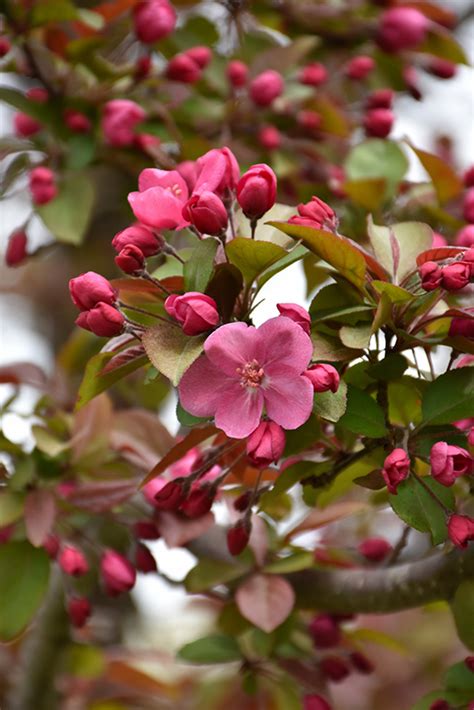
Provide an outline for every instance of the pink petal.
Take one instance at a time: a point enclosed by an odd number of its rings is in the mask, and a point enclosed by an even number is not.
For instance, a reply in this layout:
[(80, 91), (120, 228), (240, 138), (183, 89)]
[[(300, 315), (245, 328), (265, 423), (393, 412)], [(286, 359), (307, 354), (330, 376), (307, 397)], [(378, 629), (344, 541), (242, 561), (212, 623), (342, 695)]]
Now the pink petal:
[(139, 176), (139, 191), (142, 192), (154, 187), (159, 187), (171, 189), (173, 194), (184, 204), (188, 198), (188, 188), (186, 183), (180, 173), (174, 170), (169, 171), (149, 168), (142, 171)]
[(200, 171), (193, 190), (193, 194), (199, 194), (205, 191), (209, 191), (214, 192), (221, 182), (226, 171), (227, 165), (226, 157), (217, 149), (213, 149), (203, 156), (197, 161)]
[(273, 363), (286, 367), (289, 373), (300, 374), (307, 368), (312, 356), (313, 348), (310, 338), (298, 324), (286, 317), (280, 316), (265, 322), (258, 330), (261, 339), (264, 344), (265, 353), (260, 363), (266, 372)]
[(244, 438), (254, 431), (259, 424), (263, 408), (263, 393), (261, 388), (244, 388), (238, 383), (228, 385), (225, 390), (221, 390), (215, 417), (215, 422), (216, 426), (224, 431), (228, 437), (240, 439)]
[(310, 416), (313, 404), (313, 388), (309, 380), (303, 376), (296, 376), (291, 376), (270, 378), (263, 389), (266, 409), (269, 418), (286, 429), (295, 429), (302, 425)]
[(136, 218), (145, 225), (158, 229), (178, 229), (182, 228), (188, 224), (182, 217), (182, 204), (174, 195), (170, 190), (159, 187), (154, 187), (142, 192), (133, 192), (128, 195), (128, 200)]
[(207, 339), (204, 346), (206, 354), (213, 363), (228, 376), (238, 378), (236, 371), (239, 368), (245, 363), (258, 358), (260, 350), (259, 344), (260, 340), (259, 332), (254, 327), (250, 327), (243, 323), (231, 323), (223, 326), (214, 331)]
[(213, 416), (222, 397), (223, 389), (232, 385), (232, 381), (221, 371), (213, 365), (206, 356), (202, 355), (196, 360), (184, 374), (180, 381), (178, 388), (180, 401), (184, 409), (194, 416), (202, 417)]

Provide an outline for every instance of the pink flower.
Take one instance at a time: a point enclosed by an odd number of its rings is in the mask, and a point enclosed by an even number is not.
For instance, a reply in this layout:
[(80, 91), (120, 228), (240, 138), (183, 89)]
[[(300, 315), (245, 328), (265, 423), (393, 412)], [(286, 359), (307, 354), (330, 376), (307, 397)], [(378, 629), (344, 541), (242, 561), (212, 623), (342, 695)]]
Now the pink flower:
[(366, 134), (373, 137), (384, 138), (389, 135), (393, 125), (394, 119), (394, 115), (391, 109), (379, 108), (368, 110), (364, 117), (363, 122)]
[(179, 385), (179, 393), (182, 406), (193, 415), (205, 417), (215, 416), (216, 427), (221, 428), (229, 437), (244, 438), (254, 431), (259, 424), (264, 407), (269, 418), (286, 429), (296, 429), (307, 420), (311, 412), (313, 401), (313, 390), (311, 384), (303, 375), (312, 355), (311, 339), (290, 319), (279, 317), (268, 321), (258, 328), (250, 327), (243, 323), (234, 323), (223, 325), (208, 337), (204, 346), (205, 353), (186, 371)]
[(420, 266), (419, 272), (422, 288), (426, 291), (432, 291), (439, 287), (440, 287), (442, 279), (442, 270), (436, 262), (428, 261)]
[(174, 9), (168, 0), (145, 0), (144, 2), (140, 2), (134, 7), (133, 14), (135, 33), (140, 41), (151, 44), (168, 36), (174, 30), (176, 22), (176, 14)]
[(122, 555), (111, 549), (107, 549), (104, 553), (101, 559), (100, 567), (102, 578), (104, 582), (107, 593), (113, 597), (123, 592), (128, 591), (133, 588), (136, 580), (136, 571), (132, 564)]
[(81, 312), (75, 322), (78, 326), (91, 332), (100, 337), (112, 337), (118, 335), (123, 331), (125, 323), (124, 317), (120, 311), (107, 303), (99, 302), (90, 310)]
[(318, 62), (315, 62), (303, 67), (298, 74), (298, 81), (305, 85), (317, 87), (326, 82), (328, 77), (327, 71), (324, 65)]
[(187, 185), (190, 194), (192, 192), (196, 183), (198, 174), (198, 166), (196, 161), (189, 160), (185, 160), (180, 163), (176, 166), (176, 170), (178, 171), (185, 181)]
[(44, 166), (39, 166), (30, 171), (29, 176), (29, 186), (32, 197), (32, 200), (35, 205), (43, 205), (48, 203), (57, 196), (57, 188), (53, 171), (49, 168)]
[(320, 114), (315, 111), (309, 110), (302, 110), (297, 113), (296, 119), (299, 126), (303, 129), (309, 132), (313, 132), (318, 130), (321, 126), (322, 122), (322, 118)]
[(125, 273), (132, 275), (138, 274), (143, 270), (145, 263), (145, 259), (142, 251), (131, 243), (123, 248), (115, 258), (115, 262), (120, 269)]
[(463, 207), (463, 214), (466, 221), (472, 223), (474, 222), (474, 186), (473, 188), (469, 188), (465, 194), (464, 198)]
[(470, 264), (463, 262), (455, 262), (457, 263), (452, 263), (443, 267), (442, 272), (442, 287), (449, 291), (455, 291), (460, 290), (468, 284), (470, 280)]
[(89, 567), (87, 560), (81, 550), (71, 545), (72, 546), (65, 546), (61, 551), (59, 555), (58, 562), (61, 568), (66, 574), (77, 577), (87, 574)]
[(170, 481), (158, 490), (154, 497), (154, 506), (160, 510), (177, 511), (185, 497), (183, 486), (178, 481)]
[(245, 215), (252, 220), (260, 219), (275, 203), (276, 197), (277, 178), (272, 169), (267, 164), (256, 164), (251, 167), (240, 179), (237, 186), (237, 200)]
[(67, 607), (68, 615), (73, 626), (77, 628), (83, 628), (91, 613), (91, 605), (88, 599), (84, 597), (73, 597), (69, 599)]
[(342, 682), (350, 673), (350, 668), (346, 661), (342, 658), (337, 656), (325, 656), (320, 662), (320, 668), (323, 675), (333, 682)]
[(18, 111), (13, 118), (15, 136), (22, 138), (28, 138), (34, 135), (40, 131), (42, 127), (40, 122), (27, 114)]
[(5, 262), (7, 266), (11, 267), (19, 265), (26, 259), (27, 253), (27, 235), (25, 231), (21, 229), (13, 231), (9, 238), (5, 254)]
[(316, 648), (329, 648), (338, 645), (342, 637), (340, 629), (335, 619), (330, 614), (322, 613), (314, 617), (310, 623), (308, 629)]
[(282, 94), (284, 87), (284, 83), (281, 74), (273, 70), (266, 70), (253, 79), (250, 84), (249, 91), (252, 101), (258, 106), (264, 107), (268, 106), (278, 97)]
[(310, 381), (315, 392), (320, 393), (328, 391), (332, 391), (334, 393), (338, 390), (340, 382), (340, 376), (337, 370), (332, 365), (321, 363), (313, 366), (306, 370), (304, 374)]
[(116, 234), (112, 241), (112, 245), (117, 252), (121, 252), (126, 247), (132, 245), (140, 249), (144, 256), (149, 257), (157, 254), (162, 250), (165, 245), (165, 240), (161, 236), (156, 234), (150, 229), (142, 224), (136, 223)]
[(368, 538), (359, 544), (358, 549), (357, 547), (359, 553), (368, 560), (372, 562), (380, 562), (386, 558), (393, 548), (384, 538), (375, 537), (373, 538)]
[(347, 77), (353, 80), (363, 80), (375, 69), (375, 63), (372, 57), (361, 55), (362, 56), (357, 56), (351, 59), (346, 68), (345, 73)]
[(432, 448), (430, 453), (431, 475), (441, 484), (447, 486), (452, 486), (457, 478), (470, 473), (473, 465), (472, 458), (466, 450), (460, 447), (447, 444), (446, 442), (438, 442)]
[(234, 60), (229, 62), (226, 70), (226, 74), (230, 84), (235, 88), (241, 88), (246, 84), (248, 76), (248, 69), (247, 65), (243, 62), (239, 60)]
[(471, 249), (465, 250), (467, 251), (463, 254), (462, 263), (469, 264), (470, 274), (471, 280), (474, 276), (474, 247), (469, 248)]
[(456, 234), (455, 241), (456, 246), (464, 247), (469, 248), (474, 247), (474, 224), (469, 224), (464, 227)]
[(366, 106), (368, 109), (381, 108), (390, 109), (392, 106), (394, 95), (393, 89), (379, 89), (370, 93), (368, 97), (367, 96)]
[(294, 216), (289, 219), (289, 224), (297, 224), (314, 228), (315, 229), (328, 229), (333, 232), (336, 229), (338, 221), (333, 209), (318, 197), (313, 196), (310, 202), (305, 204), (299, 204), (297, 208), (300, 216)]
[(71, 131), (75, 133), (88, 133), (92, 126), (90, 119), (83, 113), (72, 109), (67, 109), (64, 115), (64, 119), (66, 124)]
[(219, 321), (219, 314), (217, 310), (217, 305), (213, 298), (198, 292), (188, 292), (183, 295), (170, 295), (165, 302), (165, 310), (182, 325), (184, 334), (192, 336), (206, 332), (217, 325)]
[(422, 43), (425, 38), (428, 28), (429, 22), (424, 14), (414, 8), (406, 7), (394, 7), (387, 10), (382, 14), (380, 24), (378, 36), (378, 41), (383, 50), (390, 52), (396, 52), (403, 49), (412, 49)]
[(215, 192), (224, 199), (229, 191), (231, 192), (235, 191), (239, 179), (240, 173), (238, 162), (231, 150), (227, 147), (216, 149), (212, 149), (198, 159), (196, 162), (198, 170), (198, 175), (193, 190), (193, 195), (205, 192)]
[(433, 57), (429, 62), (427, 67), (427, 71), (431, 74), (439, 78), (444, 79), (449, 79), (455, 76), (457, 71), (457, 66), (452, 62), (448, 60), (437, 57)]
[(174, 81), (187, 84), (194, 84), (201, 78), (202, 70), (201, 68), (193, 58), (186, 53), (181, 53), (175, 55), (169, 62), (166, 69), (166, 77), (171, 80)]
[(124, 99), (115, 99), (106, 103), (104, 107), (102, 121), (102, 129), (106, 140), (111, 146), (118, 147), (125, 147), (133, 144), (135, 136), (135, 129), (137, 125), (145, 119), (146, 113), (138, 104), (132, 101)]
[(258, 467), (264, 467), (279, 460), (283, 454), (286, 442), (284, 430), (277, 423), (270, 421), (262, 421), (255, 430), (249, 437), (247, 441), (246, 453), (252, 463)]
[(99, 274), (92, 272), (86, 272), (74, 278), (69, 281), (69, 289), (72, 301), (81, 311), (86, 311), (96, 306), (100, 301), (111, 305), (115, 303), (118, 293), (116, 289), (112, 287), (109, 281)]
[(30, 100), (36, 103), (45, 104), (49, 99), (49, 93), (45, 88), (36, 86), (38, 87), (33, 87), (27, 90), (25, 96)]
[(291, 303), (280, 303), (276, 305), (281, 316), (289, 318), (299, 325), (308, 335), (310, 334), (311, 324), (311, 318), (307, 310), (297, 304)]
[(181, 229), (190, 223), (183, 218), (182, 210), (188, 198), (188, 188), (185, 181), (178, 171), (168, 171), (150, 168), (142, 171), (139, 177), (139, 191), (128, 194), (128, 200), (136, 218), (145, 225), (158, 230), (165, 229)]
[(396, 495), (398, 485), (408, 476), (410, 468), (410, 459), (405, 451), (400, 448), (396, 448), (387, 456), (384, 462), (384, 466), (382, 470), (382, 474), (388, 489), (391, 494)]
[(280, 133), (276, 127), (268, 125), (261, 128), (258, 134), (258, 139), (260, 143), (263, 148), (270, 151), (279, 148), (282, 142), (282, 138)]
[(209, 47), (205, 46), (196, 46), (186, 50), (185, 54), (189, 57), (202, 69), (206, 68), (212, 59), (212, 51)]
[(182, 208), (182, 214), (184, 219), (193, 224), (200, 233), (218, 236), (224, 232), (227, 226), (228, 220), (228, 214), (225, 206), (221, 199), (214, 192), (204, 191), (197, 194), (195, 192)]
[(7, 36), (0, 36), (0, 58), (2, 58), (7, 55), (10, 51), (11, 49), (11, 43)]
[(441, 234), (437, 232), (433, 232), (432, 248), (438, 248), (447, 246), (447, 241), (445, 237)]
[(466, 548), (469, 541), (474, 540), (474, 520), (468, 516), (454, 514), (450, 516), (447, 526), (449, 538), (455, 545), (461, 548)]

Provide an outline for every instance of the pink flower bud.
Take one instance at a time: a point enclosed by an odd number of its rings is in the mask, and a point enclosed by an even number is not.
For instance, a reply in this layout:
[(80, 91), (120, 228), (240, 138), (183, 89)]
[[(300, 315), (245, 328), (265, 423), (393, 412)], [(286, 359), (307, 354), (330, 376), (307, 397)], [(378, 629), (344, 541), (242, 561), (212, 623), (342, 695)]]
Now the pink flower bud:
[(151, 44), (166, 37), (173, 32), (176, 24), (176, 14), (174, 9), (168, 0), (146, 0), (135, 5), (133, 12), (133, 16), (135, 33), (141, 42)]
[(197, 292), (189, 292), (180, 296), (173, 294), (167, 298), (164, 305), (167, 313), (178, 321), (182, 325), (184, 334), (192, 336), (198, 335), (209, 330), (217, 325), (219, 321), (219, 314), (217, 310), (217, 305), (214, 299), (204, 294)]
[(437, 57), (433, 57), (430, 61), (426, 68), (429, 73), (439, 78), (444, 79), (449, 79), (455, 76), (457, 71), (457, 66), (453, 62)]
[(262, 421), (254, 431), (250, 435), (247, 440), (246, 451), (247, 455), (252, 463), (258, 467), (265, 467), (279, 460), (283, 454), (286, 442), (285, 433), (281, 426), (272, 421)]
[(155, 522), (146, 520), (135, 522), (133, 526), (133, 531), (136, 536), (141, 539), (148, 540), (155, 540), (160, 538), (160, 532)]
[(249, 219), (254, 220), (261, 218), (275, 203), (277, 181), (276, 176), (272, 169), (266, 164), (256, 164), (251, 167), (240, 179), (237, 185), (237, 200), (244, 213)]
[(471, 166), (471, 167), (466, 170), (463, 176), (463, 181), (466, 188), (474, 187), (474, 165)]
[(471, 248), (469, 247), (474, 247), (474, 224), (469, 224), (462, 228), (457, 234), (455, 238), (455, 245), (457, 246)]
[(405, 85), (408, 92), (415, 100), (420, 101), (422, 98), (422, 94), (419, 87), (418, 79), (418, 75), (414, 67), (410, 66), (406, 66), (403, 70), (402, 74)]
[(182, 215), (184, 219), (192, 223), (201, 233), (216, 236), (221, 234), (225, 231), (228, 221), (228, 213), (221, 199), (215, 193), (208, 191), (204, 191), (199, 194), (193, 195), (185, 204), (182, 209)]
[(474, 276), (474, 247), (469, 248), (471, 249), (466, 250), (466, 251), (463, 255), (462, 262), (466, 264), (468, 264), (470, 271), (470, 278), (472, 279)]
[(38, 206), (46, 204), (56, 197), (57, 193), (57, 188), (53, 171), (45, 166), (40, 166), (31, 170), (29, 174), (29, 185), (33, 203)]
[(61, 551), (58, 558), (58, 562), (62, 570), (68, 575), (78, 577), (88, 573), (89, 567), (87, 560), (81, 550), (71, 545), (69, 546), (65, 546)]
[(352, 664), (354, 668), (358, 671), (363, 674), (371, 674), (375, 669), (373, 664), (365, 655), (357, 651), (350, 653), (349, 657)]
[(368, 538), (359, 544), (357, 549), (360, 554), (368, 560), (372, 562), (380, 562), (388, 556), (392, 550), (392, 546), (385, 539), (377, 537), (372, 538)]
[(303, 710), (332, 710), (332, 706), (320, 695), (311, 694), (309, 695), (305, 695), (303, 699)]
[(471, 427), (471, 428), (468, 434), (467, 438), (469, 446), (474, 447), (474, 427)]
[(135, 557), (135, 566), (138, 571), (145, 574), (157, 571), (157, 564), (155, 559), (150, 551), (147, 546), (141, 543), (138, 543), (136, 548)]
[(115, 258), (115, 262), (120, 269), (125, 273), (132, 275), (138, 274), (143, 270), (145, 263), (145, 259), (143, 254), (140, 249), (132, 244), (131, 244), (124, 247)]
[(374, 109), (379, 108), (390, 109), (392, 106), (394, 95), (393, 89), (379, 89), (372, 92), (367, 98), (366, 105), (367, 109)]
[(116, 234), (112, 241), (112, 246), (117, 252), (121, 252), (126, 247), (132, 245), (138, 248), (146, 258), (160, 253), (165, 245), (165, 241), (162, 236), (153, 232), (153, 230), (141, 224), (136, 223)]
[(313, 618), (309, 625), (309, 632), (312, 637), (315, 648), (329, 648), (338, 645), (341, 640), (341, 634), (340, 629), (334, 618), (328, 614), (322, 613)]
[(453, 446), (441, 441), (436, 443), (432, 448), (430, 453), (431, 475), (440, 483), (445, 486), (452, 486), (457, 478), (464, 475), (469, 475), (472, 469), (473, 462), (469, 452), (462, 448), (457, 446)]
[(148, 151), (159, 146), (161, 142), (159, 138), (152, 134), (140, 133), (134, 137), (133, 145), (138, 149), (146, 153)]
[(40, 122), (27, 114), (19, 112), (13, 116), (14, 129), (15, 135), (20, 138), (28, 138), (34, 135), (40, 131), (42, 127)]
[(350, 668), (345, 660), (337, 656), (327, 656), (320, 661), (320, 668), (323, 675), (333, 682), (342, 682), (350, 673)]
[(75, 322), (78, 326), (91, 332), (100, 337), (113, 337), (123, 332), (125, 321), (123, 314), (115, 308), (107, 303), (99, 302), (95, 307), (88, 311), (81, 312)]
[(43, 543), (43, 547), (48, 555), (52, 560), (56, 559), (59, 551), (60, 545), (59, 540), (57, 536), (53, 534), (49, 534), (46, 539)]
[(431, 291), (440, 287), (442, 279), (442, 270), (436, 262), (428, 261), (420, 266), (419, 272), (422, 288), (426, 291)]
[(227, 78), (230, 84), (235, 88), (240, 88), (246, 85), (248, 75), (248, 69), (247, 65), (243, 62), (239, 60), (231, 60), (227, 66), (226, 73)]
[(313, 132), (317, 130), (321, 127), (322, 119), (321, 115), (314, 111), (308, 110), (304, 110), (298, 112), (296, 119), (299, 126), (309, 132)]
[(432, 245), (433, 248), (437, 248), (447, 246), (448, 243), (445, 237), (441, 234), (437, 232), (433, 232), (433, 236)]
[(408, 477), (410, 468), (410, 459), (407, 453), (402, 448), (396, 448), (387, 456), (384, 462), (384, 466), (382, 470), (382, 474), (388, 489), (391, 494), (396, 495), (398, 486), (402, 481)]
[(452, 706), (446, 700), (442, 699), (438, 699), (429, 705), (429, 710), (451, 710)]
[(297, 304), (291, 303), (280, 303), (276, 305), (281, 316), (289, 318), (295, 322), (309, 335), (311, 328), (311, 318), (307, 310)]
[(9, 238), (5, 254), (5, 262), (7, 266), (12, 267), (20, 265), (27, 257), (27, 235), (25, 231), (21, 229), (13, 231)]
[(49, 99), (49, 93), (45, 88), (41, 87), (32, 87), (26, 91), (26, 97), (33, 102), (42, 104), (46, 103)]
[(404, 49), (412, 49), (421, 44), (424, 40), (429, 27), (429, 23), (425, 15), (413, 8), (407, 7), (395, 7), (387, 10), (382, 14), (379, 29), (377, 40), (382, 49), (388, 52), (397, 52)]
[(257, 106), (266, 107), (272, 104), (273, 101), (282, 94), (284, 87), (284, 83), (281, 74), (273, 70), (266, 70), (253, 79), (250, 84), (249, 93), (252, 100)]
[(447, 524), (449, 537), (453, 544), (461, 548), (466, 548), (470, 541), (474, 540), (474, 520), (468, 516), (454, 514), (450, 516)]
[(90, 271), (77, 276), (69, 281), (69, 289), (72, 301), (81, 311), (86, 311), (93, 308), (100, 302), (106, 303), (110, 305), (114, 304), (118, 295), (117, 289), (113, 288), (109, 281), (102, 276), (94, 272)]
[(227, 543), (228, 549), (231, 555), (236, 556), (240, 554), (247, 546), (250, 535), (250, 531), (247, 524), (243, 521), (240, 521), (227, 531)]
[(144, 120), (146, 116), (145, 111), (136, 103), (132, 101), (124, 99), (115, 99), (106, 103), (103, 110), (102, 125), (102, 129), (107, 143), (114, 147), (124, 147), (132, 145), (134, 141), (136, 126)]
[(154, 495), (154, 506), (160, 510), (177, 511), (184, 499), (184, 493), (182, 485), (174, 481), (170, 481)]
[(384, 138), (389, 135), (393, 125), (394, 119), (394, 114), (390, 109), (378, 108), (369, 110), (364, 116), (363, 123), (366, 135), (373, 137)]
[(449, 330), (449, 335), (454, 337), (455, 336), (459, 336), (464, 337), (470, 339), (474, 339), (474, 318), (468, 318), (456, 317), (452, 318)]
[(252, 496), (251, 491), (247, 491), (242, 494), (234, 501), (233, 506), (235, 510), (241, 512), (245, 512), (249, 506)]
[(328, 391), (336, 392), (339, 386), (340, 380), (340, 376), (337, 370), (331, 365), (322, 363), (314, 365), (304, 372), (304, 375), (310, 380), (315, 392), (320, 393)]
[(375, 69), (375, 63), (372, 57), (362, 55), (352, 58), (346, 67), (345, 72), (347, 77), (353, 80), (363, 80)]
[(467, 222), (474, 223), (474, 187), (468, 189), (464, 197), (463, 208), (463, 213), (464, 217)]
[(289, 223), (294, 224), (298, 224), (316, 229), (328, 229), (333, 232), (336, 229), (338, 221), (336, 216), (331, 207), (314, 195), (310, 202), (305, 204), (299, 204), (297, 208), (299, 215), (290, 218)]
[(9, 40), (6, 36), (0, 36), (0, 58), (4, 57), (10, 52), (11, 48), (11, 44)]
[(276, 149), (280, 147), (282, 142), (282, 138), (280, 133), (276, 127), (268, 125), (261, 128), (258, 134), (258, 139), (262, 147), (267, 150), (271, 151)]
[(91, 605), (88, 599), (84, 597), (73, 597), (69, 599), (67, 607), (68, 615), (73, 626), (77, 628), (82, 628), (86, 623), (91, 614)]
[(180, 511), (190, 518), (197, 518), (204, 515), (210, 511), (214, 500), (214, 498), (208, 486), (204, 486), (193, 489), (181, 505)]
[(201, 77), (202, 71), (200, 66), (189, 56), (185, 52), (174, 56), (169, 62), (166, 69), (166, 77), (171, 80), (174, 81), (187, 84), (195, 84)]
[(65, 122), (68, 127), (72, 132), (77, 133), (88, 133), (91, 129), (92, 125), (90, 120), (84, 113), (71, 109), (67, 109), (64, 116)]
[(303, 67), (298, 74), (298, 80), (301, 84), (311, 86), (317, 87), (326, 82), (328, 77), (328, 73), (324, 65), (318, 62), (315, 62)]
[(206, 46), (197, 46), (186, 50), (185, 54), (189, 57), (202, 69), (206, 68), (212, 60), (212, 52), (210, 48)]
[(463, 262), (455, 262), (443, 267), (442, 272), (442, 287), (449, 291), (458, 291), (465, 287), (470, 282), (470, 265)]
[(152, 67), (152, 60), (149, 55), (145, 55), (138, 58), (135, 65), (134, 78), (139, 81), (148, 77), (151, 71)]
[(122, 555), (111, 549), (106, 550), (101, 559), (100, 568), (106, 591), (111, 596), (115, 596), (123, 592), (128, 591), (135, 585), (136, 577), (136, 571), (132, 564)]

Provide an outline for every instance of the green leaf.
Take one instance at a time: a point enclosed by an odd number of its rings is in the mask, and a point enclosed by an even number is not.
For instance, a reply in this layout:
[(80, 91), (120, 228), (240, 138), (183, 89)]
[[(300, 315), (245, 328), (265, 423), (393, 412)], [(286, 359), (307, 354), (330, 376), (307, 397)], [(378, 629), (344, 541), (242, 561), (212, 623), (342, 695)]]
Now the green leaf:
[(348, 179), (352, 181), (371, 179), (384, 179), (387, 185), (386, 198), (393, 192), (408, 170), (409, 164), (405, 155), (398, 145), (392, 141), (379, 139), (369, 139), (357, 145), (351, 150), (344, 166)]
[(431, 179), (439, 201), (442, 204), (458, 196), (463, 191), (463, 184), (462, 180), (451, 166), (444, 160), (438, 156), (419, 149), (409, 143), (408, 144), (416, 155), (429, 175)]
[(97, 32), (101, 30), (105, 27), (105, 19), (102, 15), (97, 12), (90, 10), (86, 8), (79, 8), (76, 10), (78, 18), (81, 22)]
[(314, 322), (325, 321), (334, 321), (354, 325), (364, 317), (369, 312), (373, 310), (373, 306), (362, 303), (356, 292), (350, 287), (345, 289), (339, 284), (332, 283), (322, 288), (316, 295), (311, 303), (309, 310), (311, 317)]
[(34, 547), (27, 541), (15, 541), (0, 546), (0, 597), (2, 601), (0, 605), (0, 641), (5, 642), (12, 641), (29, 623), (42, 602), (48, 586), (50, 564), (49, 559), (44, 549)]
[(71, 0), (37, 0), (34, 5), (31, 12), (31, 24), (35, 26), (40, 26), (52, 22), (62, 22), (76, 19), (78, 11)]
[(350, 198), (352, 202), (363, 207), (367, 210), (373, 211), (378, 209), (384, 201), (387, 193), (387, 184), (385, 178), (368, 178), (357, 180), (349, 180), (344, 182), (343, 189)]
[(92, 134), (75, 134), (69, 138), (67, 143), (68, 151), (66, 160), (68, 169), (73, 170), (80, 170), (92, 162), (94, 158), (96, 149), (96, 143)]
[(202, 352), (206, 335), (187, 337), (180, 328), (171, 323), (161, 322), (143, 333), (142, 341), (148, 356), (153, 365), (176, 386), (184, 373)]
[(451, 32), (443, 27), (439, 24), (432, 23), (430, 27), (425, 40), (417, 49), (418, 52), (425, 52), (430, 55), (433, 55), (452, 62), (456, 64), (470, 64), (463, 49)]
[(317, 360), (333, 362), (352, 360), (360, 356), (361, 351), (347, 348), (337, 338), (317, 333), (311, 332), (311, 338), (313, 345), (313, 359)]
[(375, 438), (384, 436), (387, 432), (385, 424), (384, 412), (375, 400), (365, 391), (353, 386), (349, 386), (347, 396), (347, 407), (345, 413), (339, 421), (339, 425), (355, 433)]
[(422, 404), (423, 426), (437, 424), (447, 424), (465, 418), (471, 417), (474, 410), (474, 367), (464, 367), (446, 373), (442, 375), (428, 385), (424, 394)]
[(345, 413), (347, 405), (347, 384), (342, 380), (339, 385), (338, 390), (334, 393), (330, 391), (319, 393), (315, 393), (313, 408), (313, 412), (324, 419), (331, 422), (338, 422)]
[(417, 268), (416, 257), (422, 252), (429, 249), (432, 243), (433, 233), (428, 225), (418, 222), (405, 222), (392, 225), (388, 227), (375, 225), (369, 216), (368, 223), (368, 232), (373, 249), (378, 260), (397, 281), (401, 281), (407, 274)]
[(336, 235), (330, 232), (294, 224), (275, 222), (270, 223), (295, 240), (301, 240), (307, 248), (336, 269), (338, 273), (363, 292), (365, 285), (366, 262), (361, 252), (357, 249), (344, 237)]
[(353, 488), (353, 482), (357, 479), (365, 476), (377, 468), (381, 467), (386, 455), (381, 447), (369, 453), (361, 458), (350, 464), (339, 472), (336, 478), (323, 490), (317, 491), (317, 499), (318, 507), (324, 507), (341, 497)]
[(412, 423), (417, 424), (421, 419), (421, 407), (422, 389), (425, 385), (424, 381), (408, 376), (404, 376), (398, 380), (388, 383), (389, 416), (390, 422), (398, 425), (407, 426)]
[(113, 352), (101, 352), (94, 356), (88, 361), (80, 387), (78, 392), (76, 404), (76, 410), (81, 408), (96, 396), (109, 388), (124, 377), (140, 368), (148, 363), (148, 356), (137, 351), (137, 355), (131, 359), (127, 359), (125, 353), (128, 351), (123, 351), (123, 364), (104, 374), (102, 372), (112, 359), (120, 354)]
[[(461, 583), (457, 589), (451, 604), (451, 608), (459, 637), (463, 644), (471, 650), (474, 650), (474, 625), (472, 622), (474, 618), (474, 580), (466, 580)], [(472, 689), (474, 692), (474, 674), (470, 671)], [(454, 677), (452, 680), (454, 686)]]
[[(406, 523), (421, 532), (430, 532), (434, 546), (446, 541), (447, 537), (446, 517), (442, 508), (419, 482), (414, 476), (410, 476), (398, 486), (396, 495), (389, 495), (389, 502), (396, 514)], [(443, 503), (448, 509), (453, 509), (455, 504), (454, 497), (452, 490), (443, 486), (430, 477), (424, 477), (423, 481)]]
[(0, 493), (0, 528), (15, 522), (22, 517), (24, 505), (24, 494), (6, 490), (1, 492)]
[(343, 326), (338, 333), (342, 342), (346, 347), (357, 349), (363, 349), (368, 347), (372, 333), (372, 329), (371, 322), (367, 324), (361, 324), (353, 326)]
[(241, 660), (242, 656), (238, 645), (235, 639), (231, 636), (219, 635), (217, 634), (208, 636), (187, 644), (180, 649), (178, 653), (178, 658), (191, 663), (202, 664), (216, 664), (232, 662)]
[(370, 283), (379, 294), (385, 294), (389, 299), (392, 304), (397, 304), (406, 302), (414, 298), (413, 294), (405, 289), (390, 283), (377, 280), (374, 280)]
[(218, 241), (211, 237), (198, 241), (197, 245), (193, 250), (183, 269), (184, 281), (186, 291), (193, 291), (204, 292), (210, 280), (214, 270), (214, 260), (218, 245)]
[(377, 380), (387, 381), (397, 379), (401, 377), (407, 368), (408, 364), (404, 356), (398, 353), (390, 353), (389, 355), (379, 362), (377, 364), (369, 366), (366, 371), (369, 376)]
[(237, 561), (229, 563), (208, 558), (203, 558), (198, 561), (196, 566), (192, 568), (185, 578), (184, 583), (186, 590), (191, 593), (199, 593), (208, 590), (216, 585), (223, 584), (237, 578), (243, 574), (245, 570)]
[(31, 165), (29, 154), (23, 152), (16, 155), (9, 163), (2, 175), (0, 190), (0, 194), (4, 195), (15, 182), (21, 174), (27, 170)]
[(280, 574), (286, 574), (308, 568), (314, 565), (314, 556), (312, 552), (302, 551), (290, 555), (282, 559), (280, 559), (267, 565), (263, 569), (263, 573)]
[(29, 115), (41, 121), (48, 121), (51, 115), (47, 105), (32, 101), (27, 98), (24, 93), (10, 87), (0, 86), (0, 100), (12, 106), (20, 111)]
[(276, 244), (264, 241), (259, 241), (242, 237), (238, 237), (230, 241), (226, 246), (226, 251), (229, 261), (240, 270), (247, 284), (252, 282), (267, 269), (281, 259), (287, 256), (286, 250)]
[(259, 279), (258, 284), (260, 288), (269, 280), (274, 276), (282, 271), (294, 263), (304, 258), (308, 254), (307, 249), (302, 245), (300, 245), (295, 247), (271, 267), (267, 269)]
[(89, 175), (78, 173), (72, 173), (64, 177), (58, 196), (48, 204), (38, 207), (37, 211), (42, 220), (58, 241), (80, 246), (85, 235), (91, 216), (94, 203), (94, 188)]
[(178, 420), (183, 426), (188, 427), (192, 427), (198, 424), (206, 422), (209, 418), (196, 417), (192, 415), (184, 409), (179, 401), (178, 401), (176, 409), (176, 415)]
[(273, 501), (277, 497), (291, 488), (297, 483), (311, 476), (316, 476), (321, 475), (328, 471), (331, 467), (331, 462), (324, 462), (318, 463), (311, 461), (300, 461), (289, 466), (282, 471), (270, 491), (264, 493), (261, 498), (261, 502), (262, 506)]

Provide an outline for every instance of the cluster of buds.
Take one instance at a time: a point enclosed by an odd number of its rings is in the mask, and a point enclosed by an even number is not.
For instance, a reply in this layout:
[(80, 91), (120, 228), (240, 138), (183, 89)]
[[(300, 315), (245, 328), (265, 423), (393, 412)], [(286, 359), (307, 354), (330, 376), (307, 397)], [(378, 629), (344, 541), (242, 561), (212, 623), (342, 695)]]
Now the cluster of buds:
[(81, 312), (76, 321), (77, 325), (99, 336), (106, 337), (112, 337), (121, 333), (125, 325), (125, 318), (117, 307), (117, 291), (107, 279), (94, 272), (88, 272), (72, 279), (69, 283), (70, 294), (73, 302)]
[(471, 247), (464, 252), (460, 256), (441, 266), (436, 262), (428, 261), (421, 265), (419, 272), (422, 288), (426, 291), (430, 291), (440, 288), (453, 292), (461, 290), (471, 282), (474, 278), (474, 248)]

